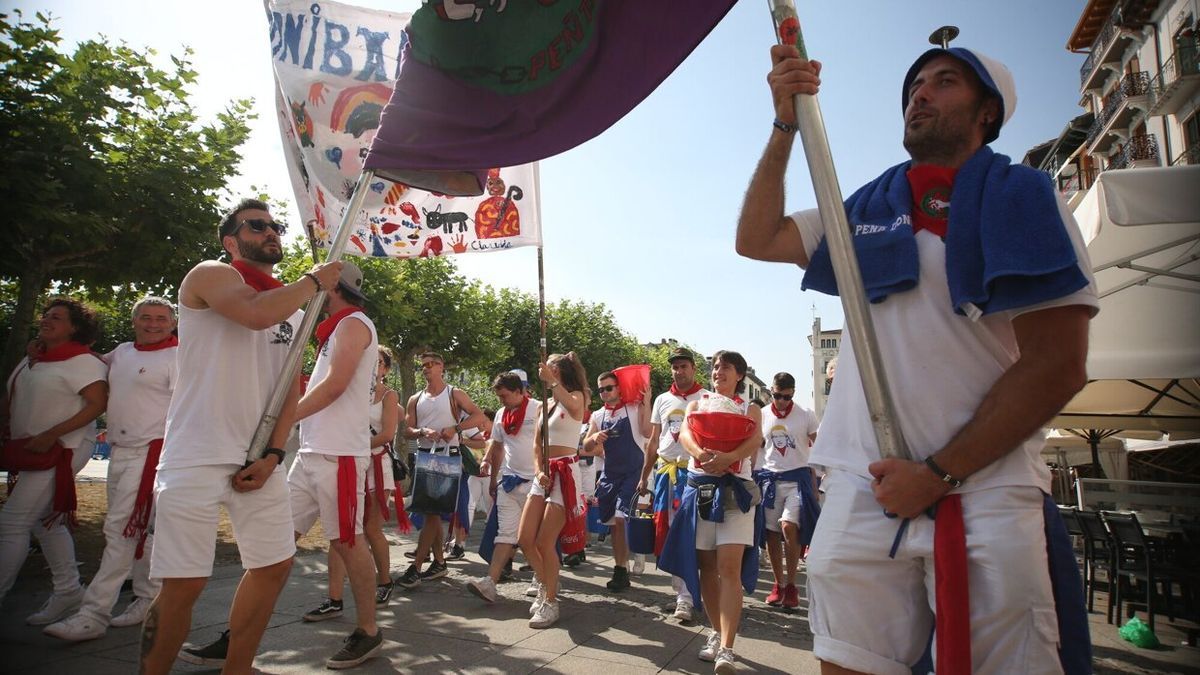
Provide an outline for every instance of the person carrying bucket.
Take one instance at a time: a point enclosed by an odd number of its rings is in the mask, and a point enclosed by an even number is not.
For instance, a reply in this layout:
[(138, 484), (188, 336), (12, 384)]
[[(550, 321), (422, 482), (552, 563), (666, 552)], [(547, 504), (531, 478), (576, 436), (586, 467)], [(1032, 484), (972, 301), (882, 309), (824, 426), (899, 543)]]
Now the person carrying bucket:
[(604, 456), (604, 468), (597, 480), (596, 495), (602, 523), (612, 526), (614, 561), (613, 577), (606, 585), (610, 591), (619, 592), (630, 587), (628, 563), (629, 553), (625, 523), (636, 507), (637, 489), (645, 454), (644, 448), (650, 433), (650, 403), (648, 382), (644, 385), (635, 400), (624, 401), (616, 374), (607, 370), (597, 378), (599, 395), (605, 406), (593, 414), (584, 443), (584, 452)]

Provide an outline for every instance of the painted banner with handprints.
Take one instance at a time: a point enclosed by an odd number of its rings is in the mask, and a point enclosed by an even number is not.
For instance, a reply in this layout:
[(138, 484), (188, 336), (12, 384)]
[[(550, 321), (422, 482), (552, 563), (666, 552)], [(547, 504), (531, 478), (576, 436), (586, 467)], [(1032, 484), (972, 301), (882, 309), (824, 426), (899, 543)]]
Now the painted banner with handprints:
[[(266, 0), (266, 6), (276, 89), (276, 112), (297, 204), (307, 228), (319, 247), (328, 246), (362, 170), (363, 162), (380, 122), (380, 113), (391, 96), (410, 14), (364, 9), (329, 1)], [(345, 251), (354, 255), (403, 258), (498, 250), (542, 244), (536, 164), (489, 170), (483, 196), (453, 198), (409, 188), (404, 184), (374, 179)]]

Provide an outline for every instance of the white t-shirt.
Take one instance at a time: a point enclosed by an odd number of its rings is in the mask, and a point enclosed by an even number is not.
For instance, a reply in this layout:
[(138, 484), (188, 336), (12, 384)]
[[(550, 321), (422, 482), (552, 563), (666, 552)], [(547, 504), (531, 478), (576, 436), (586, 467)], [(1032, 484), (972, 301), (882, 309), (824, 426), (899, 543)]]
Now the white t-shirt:
[(702, 388), (684, 398), (677, 396), (669, 391), (661, 393), (654, 401), (651, 413), (651, 423), (659, 425), (661, 430), (657, 452), (660, 458), (670, 462), (677, 462), (688, 457), (687, 453), (678, 439), (685, 415), (688, 403), (698, 399), (711, 392)]
[[(738, 477), (747, 480), (751, 478), (753, 466), (754, 454), (739, 461), (738, 469), (735, 473)], [(689, 457), (689, 461), (688, 468), (690, 472), (713, 476), (718, 474), (711, 474), (702, 470), (696, 461), (694, 457)], [(742, 415), (748, 415), (748, 412), (750, 404), (748, 400), (744, 400), (736, 404)], [(730, 400), (718, 394), (712, 393), (706, 393), (699, 397), (702, 401), (701, 405), (703, 405), (703, 399), (711, 397), (717, 397), (728, 402)]]
[(371, 404), (377, 361), (378, 346), (376, 330), (372, 321), (363, 312), (355, 312), (344, 317), (337, 325), (318, 353), (309, 387), (314, 387), (328, 376), (336, 343), (345, 336), (350, 321), (357, 321), (368, 327), (370, 342), (364, 349), (351, 379), (343, 393), (326, 407), (302, 420), (300, 424), (300, 452), (312, 452), (336, 456), (366, 457), (370, 455), (370, 422)]
[(809, 445), (809, 436), (817, 432), (818, 424), (815, 412), (793, 403), (791, 410), (784, 419), (777, 417), (770, 404), (762, 409), (762, 434), (765, 446), (758, 451), (757, 467), (776, 472), (784, 472), (807, 466), (810, 452)]
[[(1073, 217), (1060, 198), (1058, 208), (1077, 255), (1079, 268), (1090, 281), (1087, 287), (1061, 298), (1022, 309), (992, 313), (975, 321), (952, 312), (947, 280), (944, 243), (935, 235), (923, 229), (916, 234), (920, 281), (914, 289), (889, 296), (886, 300), (869, 306), (898, 417), (899, 427), (915, 459), (923, 459), (939, 451), (965, 426), (996, 381), (1015, 363), (1020, 354), (1011, 320), (1020, 314), (1056, 306), (1085, 305), (1098, 310), (1096, 289), (1087, 252)], [(839, 355), (839, 367), (809, 464), (841, 469), (869, 479), (868, 465), (880, 456), (870, 419), (851, 340), (844, 340)], [(1045, 439), (1039, 429), (1017, 449), (971, 476), (957, 492), (967, 492), (1002, 486), (1033, 486), (1049, 492), (1051, 473), (1039, 455)], [(824, 232), (816, 209), (792, 215), (810, 256)]]
[[(453, 414), (451, 398), (453, 387), (446, 384), (438, 395), (432, 397), (426, 389), (418, 393), (418, 399), (415, 406), (417, 427), (431, 429), (439, 431), (448, 427), (453, 427), (457, 422)], [(447, 445), (456, 446), (461, 443), (457, 434), (448, 441), (436, 440), (437, 448)], [(418, 448), (427, 449), (434, 447), (434, 442), (421, 436), (418, 440)]]
[(139, 351), (131, 341), (119, 345), (104, 357), (109, 365), (108, 379), (109, 393), (106, 415), (109, 441), (116, 446), (135, 448), (147, 445), (152, 441), (164, 437), (167, 413), (177, 377), (177, 346), (148, 351)]
[(535, 476), (535, 459), (534, 436), (537, 428), (541, 421), (541, 402), (531, 398), (526, 408), (525, 416), (516, 434), (510, 436), (505, 432), (502, 421), (504, 410), (497, 412), (491, 434), (491, 440), (501, 443), (504, 449), (504, 458), (500, 475), (514, 475), (531, 481)]
[[(85, 402), (79, 392), (94, 382), (106, 380), (108, 366), (94, 354), (86, 353), (60, 361), (41, 362), (30, 367), (28, 357), (22, 359), (6, 383), (10, 397), (10, 430), (12, 438), (17, 439), (35, 436), (73, 416), (84, 408)], [(95, 440), (95, 425), (94, 421), (59, 437), (62, 447), (74, 449), (86, 440)]]
[(180, 344), (177, 351), (178, 379), (168, 412), (163, 452), (159, 469), (225, 464), (243, 465), (249, 445), (285, 363), (288, 352), (303, 316), (299, 309), (285, 321), (263, 330), (252, 330), (223, 316), (214, 309), (195, 309), (179, 303), (179, 326)]

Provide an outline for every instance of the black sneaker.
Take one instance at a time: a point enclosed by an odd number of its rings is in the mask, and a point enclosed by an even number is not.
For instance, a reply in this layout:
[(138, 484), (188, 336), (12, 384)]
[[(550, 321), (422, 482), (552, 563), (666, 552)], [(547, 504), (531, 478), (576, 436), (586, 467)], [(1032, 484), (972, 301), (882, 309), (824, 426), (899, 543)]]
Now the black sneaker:
[(403, 575), (393, 583), (405, 589), (412, 589), (419, 585), (421, 581), (421, 575), (415, 564), (409, 566)]
[(375, 600), (377, 606), (382, 606), (387, 605), (390, 600), (393, 590), (393, 585), (390, 581), (383, 584), (378, 584), (376, 589)]
[(434, 561), (425, 571), (420, 573), (421, 580), (427, 581), (439, 579), (447, 576), (448, 572), (448, 569), (445, 562), (438, 562)]
[(611, 580), (605, 585), (610, 591), (619, 592), (628, 589), (630, 586), (629, 575), (626, 567), (616, 566)]
[(515, 575), (511, 558), (503, 569), (498, 579), (498, 583), (505, 583), (515, 581)]
[(225, 630), (217, 640), (207, 645), (199, 647), (183, 647), (178, 654), (178, 660), (195, 665), (224, 667), (229, 645), (229, 630)]
[(586, 561), (586, 555), (584, 551), (580, 551), (569, 555), (563, 558), (562, 563), (565, 567), (574, 568)]
[(336, 618), (342, 616), (343, 612), (343, 600), (326, 599), (321, 605), (303, 615), (303, 620), (309, 622), (316, 622)]
[(344, 640), (342, 648), (332, 657), (326, 661), (326, 667), (330, 669), (345, 669), (354, 667), (379, 654), (381, 650), (383, 639), (381, 629), (377, 629), (376, 635), (369, 636), (360, 628), (356, 628), (354, 632)]
[(465, 556), (465, 551), (463, 546), (455, 544), (446, 557), (447, 560), (457, 561), (463, 559)]
[[(407, 551), (403, 554), (406, 558), (415, 560), (416, 554), (415, 550)], [(427, 554), (422, 562), (423, 563), (427, 563), (431, 561), (431, 554)]]

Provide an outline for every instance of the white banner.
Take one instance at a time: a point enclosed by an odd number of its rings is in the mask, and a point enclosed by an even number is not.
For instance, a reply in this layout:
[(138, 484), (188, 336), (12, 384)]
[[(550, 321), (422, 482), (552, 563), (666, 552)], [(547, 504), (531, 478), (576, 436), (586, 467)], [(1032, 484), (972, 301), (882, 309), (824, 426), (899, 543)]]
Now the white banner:
[[(298, 209), (318, 246), (327, 247), (344, 212), (378, 125), (380, 114), (391, 94), (410, 14), (363, 9), (334, 2), (303, 0), (267, 0), (278, 119)], [(346, 251), (354, 255), (403, 258), (498, 250), (542, 244), (535, 164), (490, 170), (485, 196), (452, 199), (381, 179), (373, 181)]]

